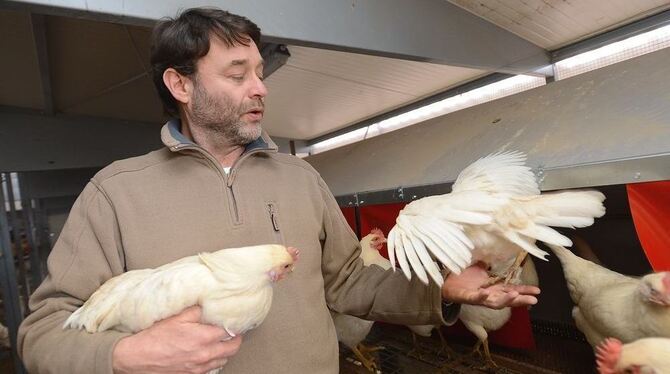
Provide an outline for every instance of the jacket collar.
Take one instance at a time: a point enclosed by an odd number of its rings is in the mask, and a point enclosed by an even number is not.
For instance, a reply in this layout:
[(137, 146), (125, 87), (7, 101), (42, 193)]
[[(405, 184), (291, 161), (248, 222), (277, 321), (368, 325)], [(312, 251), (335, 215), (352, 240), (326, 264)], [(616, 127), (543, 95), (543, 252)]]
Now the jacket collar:
[[(172, 151), (176, 151), (187, 146), (195, 147), (199, 147), (197, 144), (187, 138), (180, 132), (181, 124), (180, 119), (171, 119), (161, 128), (161, 141)], [(258, 151), (277, 152), (278, 148), (276, 144), (272, 140), (267, 133), (263, 130), (260, 137), (245, 146), (245, 150), (243, 154), (258, 150)]]

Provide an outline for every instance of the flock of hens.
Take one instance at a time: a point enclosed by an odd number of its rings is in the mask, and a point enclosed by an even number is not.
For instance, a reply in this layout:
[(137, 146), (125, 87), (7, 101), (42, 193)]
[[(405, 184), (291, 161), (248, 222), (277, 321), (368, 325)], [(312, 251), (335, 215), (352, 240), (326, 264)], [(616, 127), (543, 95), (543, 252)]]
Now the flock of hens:
[[(547, 261), (551, 255), (536, 245), (543, 242), (561, 263), (574, 306), (572, 312), (576, 325), (594, 348), (599, 373), (670, 373), (670, 272), (657, 272), (638, 278), (619, 274), (578, 256), (565, 248), (572, 245), (571, 240), (551, 227), (574, 228), (586, 227), (605, 214), (603, 193), (592, 190), (541, 193), (523, 152), (501, 152), (481, 158), (462, 171), (453, 185), (451, 193), (419, 199), (404, 206), (387, 238), (379, 229), (362, 238), (360, 256), (366, 266), (377, 266), (393, 272), (398, 266), (409, 280), (414, 275), (426, 284), (432, 281), (441, 286), (446, 272), (458, 273), (477, 262), (488, 266), (492, 284), (496, 282), (537, 285), (538, 277), (528, 255)], [(258, 326), (271, 308), (272, 284), (289, 273), (298, 257), (297, 249), (278, 245), (260, 245), (252, 247), (224, 249), (185, 258), (154, 269), (134, 270), (108, 280), (66, 321), (64, 328), (80, 328), (92, 333), (109, 329), (136, 332), (191, 305), (202, 305), (203, 321), (223, 327), (233, 336)], [(510, 308), (496, 310), (478, 306), (462, 305), (459, 318), (478, 338), (488, 365), (495, 365), (490, 356), (487, 337), (489, 332), (501, 327), (510, 319)], [(374, 322), (332, 312), (339, 340), (353, 351), (366, 368), (375, 371), (378, 367), (372, 354), (377, 348), (361, 344)], [(416, 334), (427, 336), (438, 326), (407, 326)], [(157, 284), (169, 284), (170, 297), (146, 290), (156, 289)], [(385, 242), (388, 246), (389, 259), (382, 257), (378, 251)], [(194, 279), (205, 280), (208, 286), (190, 287)], [(238, 305), (250, 305), (242, 311)]]

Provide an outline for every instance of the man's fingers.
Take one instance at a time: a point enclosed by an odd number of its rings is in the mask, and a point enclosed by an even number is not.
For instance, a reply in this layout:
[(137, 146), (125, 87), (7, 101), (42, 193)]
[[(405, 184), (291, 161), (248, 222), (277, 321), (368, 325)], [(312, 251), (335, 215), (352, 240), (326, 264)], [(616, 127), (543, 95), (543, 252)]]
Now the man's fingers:
[(509, 292), (499, 292), (490, 297), (488, 301), (488, 306), (492, 308), (499, 309), (509, 306), (512, 302), (519, 294), (515, 291), (511, 291)]
[(200, 305), (195, 305), (185, 309), (178, 314), (172, 317), (175, 320), (182, 322), (200, 322), (202, 311)]
[(214, 343), (230, 341), (231, 337), (226, 330), (220, 327), (212, 325), (203, 324), (193, 325), (191, 332), (192, 331), (195, 335), (199, 336), (207, 342), (210, 343)]
[(523, 295), (539, 295), (541, 291), (538, 287), (526, 285), (511, 285), (512, 289)]
[(465, 299), (470, 301), (468, 303), (477, 304), (481, 303), (488, 299), (491, 293), (490, 290), (480, 288), (480, 289), (473, 291), (470, 292)]
[(202, 371), (204, 372), (208, 372), (212, 370), (217, 369), (222, 367), (227, 363), (228, 359), (224, 358), (220, 359), (213, 360), (209, 362), (202, 367)]
[(537, 304), (538, 301), (536, 297), (529, 295), (520, 295), (512, 301), (512, 305), (510, 305), (514, 307), (521, 306), (528, 306)]
[(217, 343), (215, 347), (217, 356), (222, 358), (229, 357), (235, 355), (239, 351), (242, 341), (242, 337), (243, 336), (239, 335), (227, 341)]

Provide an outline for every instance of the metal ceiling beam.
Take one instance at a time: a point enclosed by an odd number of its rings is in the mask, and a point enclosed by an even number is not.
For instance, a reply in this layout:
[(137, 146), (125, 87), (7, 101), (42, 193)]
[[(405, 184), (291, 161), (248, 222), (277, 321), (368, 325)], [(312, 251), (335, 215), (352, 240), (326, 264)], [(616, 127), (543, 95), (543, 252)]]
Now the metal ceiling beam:
[(54, 100), (52, 90), (47, 44), (45, 22), (45, 16), (41, 14), (32, 14), (31, 12), (30, 18), (32, 26), (33, 36), (38, 63), (42, 88), (44, 112), (48, 114), (54, 114), (55, 112)]
[(217, 6), (248, 17), (260, 26), (265, 36), (263, 41), (346, 51), (509, 73), (524, 73), (536, 70), (548, 64), (550, 58), (545, 50), (507, 31), (444, 0), (349, 0), (345, 1), (321, 0), (213, 0), (206, 3), (197, 0), (165, 1), (161, 0), (125, 1), (91, 0), (13, 0), (3, 2), (4, 6), (42, 13), (128, 24), (149, 25), (166, 16), (173, 16), (183, 9), (202, 5)]
[(281, 44), (269, 43), (265, 43), (261, 48), (261, 54), (264, 61), (263, 72), (263, 77), (266, 79), (277, 70), (284, 65), (285, 65), (291, 55), (286, 45)]
[(104, 166), (115, 160), (140, 155), (161, 147), (159, 131), (162, 124), (155, 124), (133, 121), (85, 116), (65, 115), (45, 115), (37, 111), (4, 106), (0, 106), (0, 148), (2, 152), (0, 159), (0, 171), (28, 171), (79, 168), (98, 167)]

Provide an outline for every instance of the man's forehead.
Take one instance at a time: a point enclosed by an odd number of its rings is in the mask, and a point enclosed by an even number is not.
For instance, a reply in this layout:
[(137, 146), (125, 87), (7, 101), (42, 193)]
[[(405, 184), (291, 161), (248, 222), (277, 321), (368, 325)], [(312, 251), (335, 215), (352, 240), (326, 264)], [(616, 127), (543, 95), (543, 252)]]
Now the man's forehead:
[(232, 46), (227, 45), (217, 37), (215, 38), (210, 38), (210, 49), (206, 56), (211, 55), (217, 59), (231, 65), (262, 64), (263, 60), (253, 40), (249, 40), (249, 45), (236, 44)]

